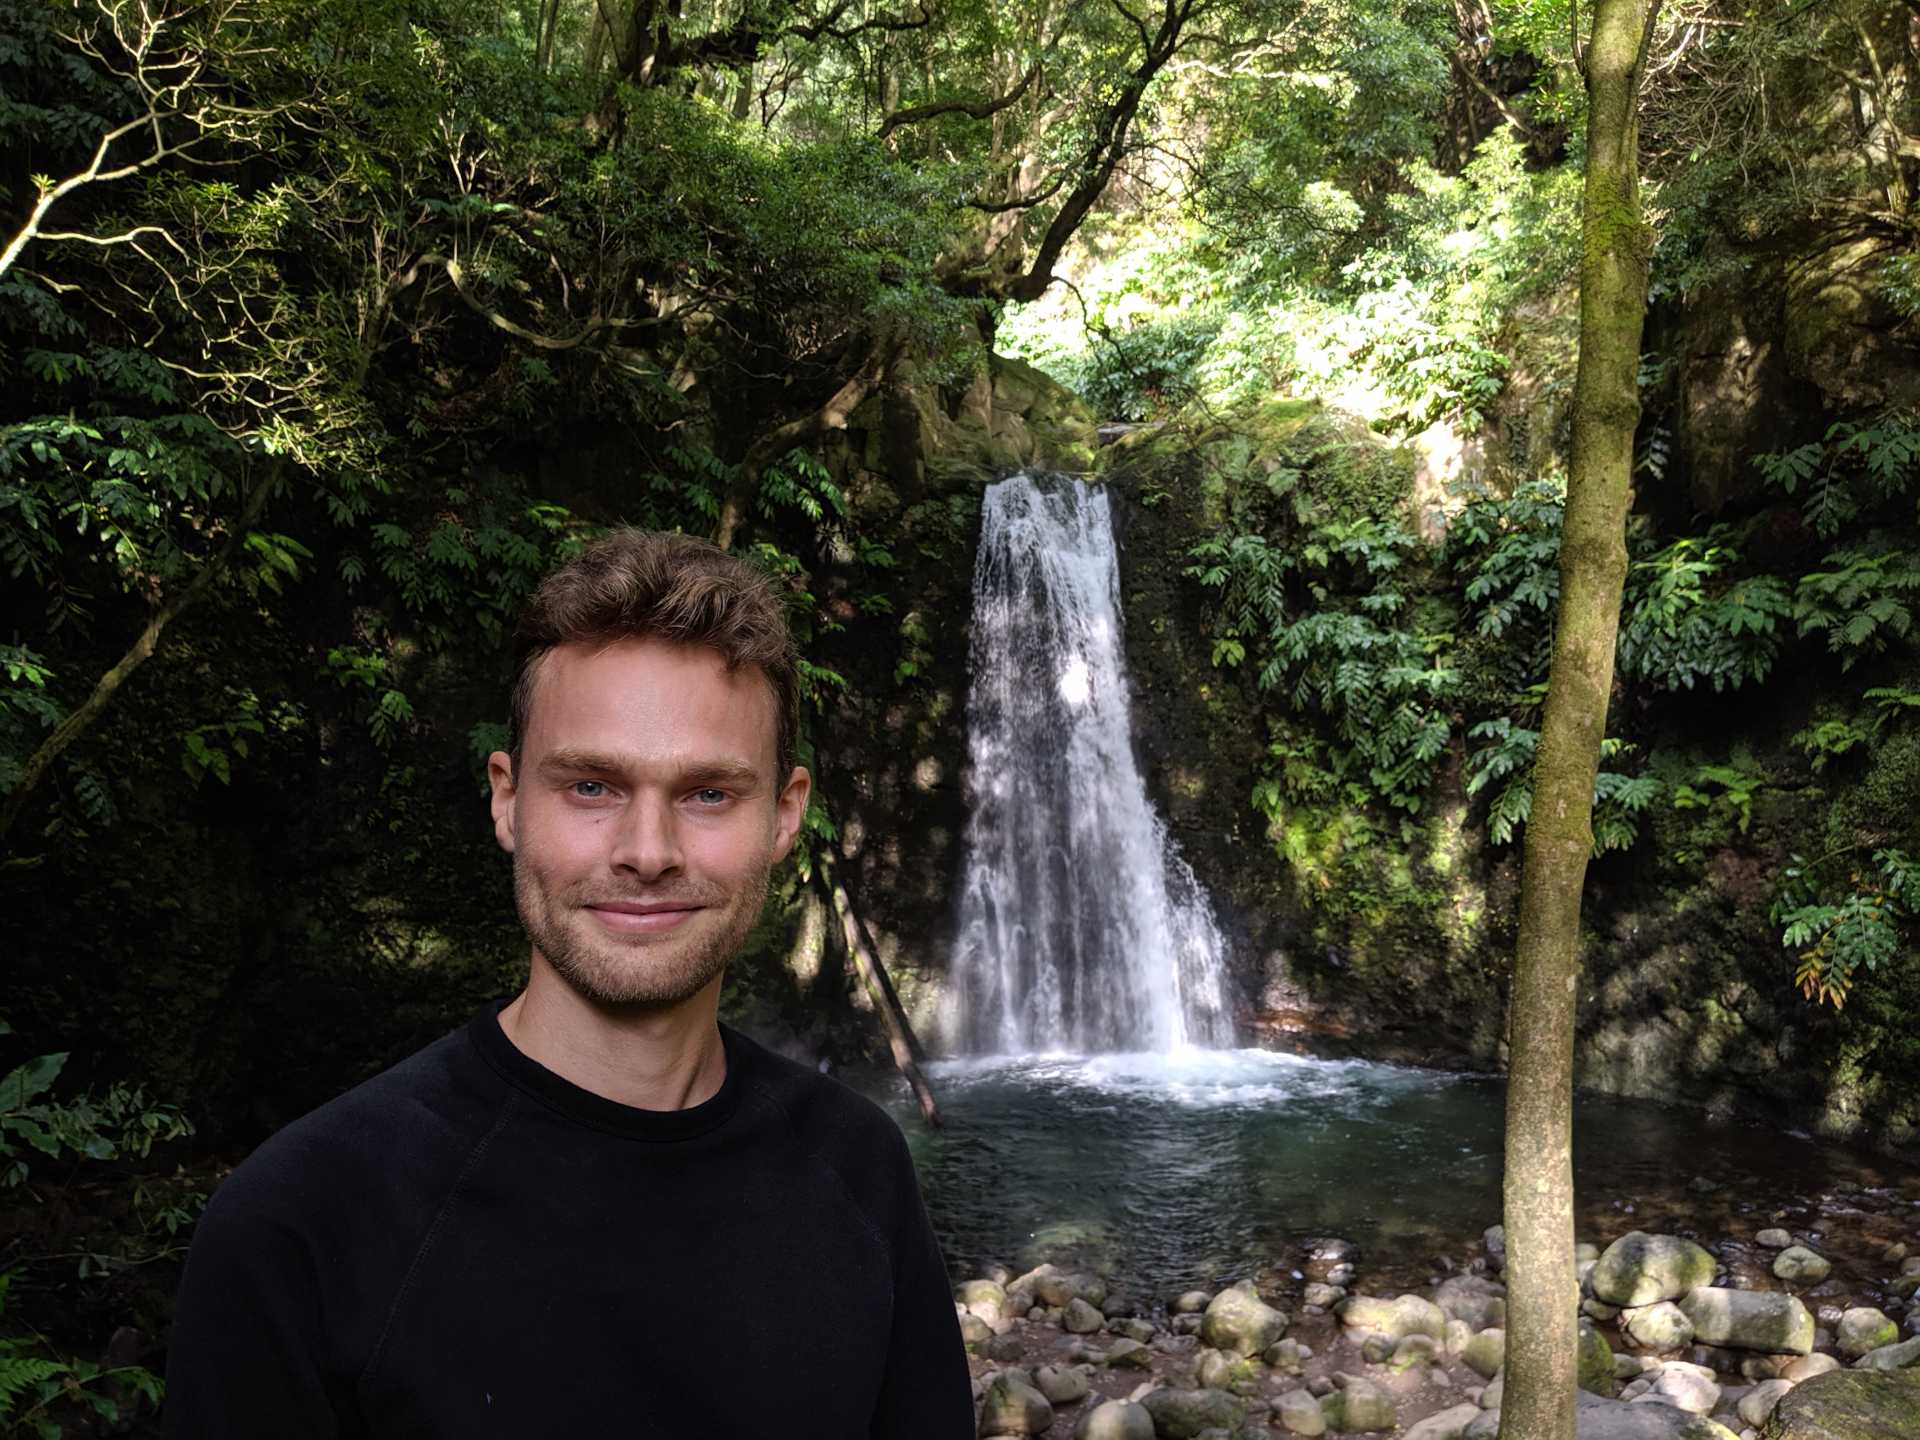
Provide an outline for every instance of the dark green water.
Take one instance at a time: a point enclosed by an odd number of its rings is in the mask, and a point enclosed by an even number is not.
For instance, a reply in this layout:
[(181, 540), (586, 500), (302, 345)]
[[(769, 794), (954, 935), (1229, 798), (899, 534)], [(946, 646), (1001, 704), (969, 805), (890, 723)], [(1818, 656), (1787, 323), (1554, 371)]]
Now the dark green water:
[[(1437, 1255), (1464, 1265), (1484, 1229), (1499, 1220), (1504, 1089), (1501, 1079), (1251, 1051), (1215, 1051), (1166, 1056), (1051, 1057), (938, 1062), (931, 1071), (948, 1128), (930, 1132), (913, 1113), (903, 1086), (886, 1094), (911, 1142), (935, 1226), (956, 1277), (999, 1263), (1017, 1271), (1043, 1261), (1094, 1265), (1145, 1297), (1244, 1275), (1286, 1276), (1312, 1237), (1337, 1236), (1360, 1245), (1362, 1283), (1416, 1283), (1435, 1273)], [(1584, 1096), (1575, 1111), (1579, 1238), (1604, 1242), (1635, 1227), (1741, 1241), (1770, 1223), (1833, 1236), (1827, 1252), (1845, 1270), (1857, 1252), (1862, 1283), (1877, 1269), (1867, 1251), (1920, 1229), (1920, 1180), (1898, 1162), (1758, 1126), (1711, 1123), (1693, 1109)], [(1741, 1269), (1743, 1245), (1722, 1247), (1729, 1264)]]

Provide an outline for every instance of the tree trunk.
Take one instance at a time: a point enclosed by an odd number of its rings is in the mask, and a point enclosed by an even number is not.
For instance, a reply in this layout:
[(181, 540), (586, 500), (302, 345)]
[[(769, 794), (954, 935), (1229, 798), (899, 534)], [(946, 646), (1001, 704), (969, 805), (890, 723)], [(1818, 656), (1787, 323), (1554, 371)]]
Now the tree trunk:
[(1561, 592), (1524, 855), (1519, 930), (1510, 998), (1504, 1194), (1509, 1325), (1500, 1440), (1574, 1440), (1578, 1327), (1573, 1228), (1572, 1082), (1581, 896), (1592, 845), (1591, 818), (1627, 563), (1625, 535), (1639, 407), (1637, 381), (1651, 246), (1639, 198), (1637, 102), (1657, 0), (1597, 0), (1585, 67), (1589, 102), (1589, 145), (1584, 192), (1580, 346), (1573, 412), (1571, 464), (1560, 558)]
[(29, 795), (45, 777), (57, 759), (94, 724), (132, 674), (154, 654), (161, 636), (171, 623), (205, 596), (215, 580), (225, 573), (262, 511), (277, 477), (272, 471), (249, 492), (231, 535), (219, 553), (206, 562), (191, 580), (152, 616), (125, 655), (98, 680), (87, 698), (49, 734), (28, 760), (13, 790), (0, 803), (0, 848), (23, 811)]

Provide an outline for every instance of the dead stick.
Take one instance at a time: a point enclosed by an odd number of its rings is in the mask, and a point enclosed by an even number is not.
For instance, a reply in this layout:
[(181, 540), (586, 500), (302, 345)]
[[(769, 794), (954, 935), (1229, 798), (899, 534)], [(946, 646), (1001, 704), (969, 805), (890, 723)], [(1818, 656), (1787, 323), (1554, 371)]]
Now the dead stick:
[(848, 892), (832, 873), (831, 862), (822, 857), (821, 874), (827, 884), (846, 945), (886, 1030), (892, 1057), (914, 1093), (925, 1121), (935, 1128), (944, 1126), (930, 1087), (915, 1057), (921, 1050), (910, 1023), (876, 952), (867, 944)]

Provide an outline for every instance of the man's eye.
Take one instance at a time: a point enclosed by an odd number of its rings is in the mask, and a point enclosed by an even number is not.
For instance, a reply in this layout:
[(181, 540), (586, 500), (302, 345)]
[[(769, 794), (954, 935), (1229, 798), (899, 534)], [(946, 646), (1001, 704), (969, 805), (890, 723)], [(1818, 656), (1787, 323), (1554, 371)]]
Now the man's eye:
[(725, 802), (728, 797), (725, 791), (712, 787), (705, 787), (694, 792), (696, 800), (703, 805), (716, 805)]
[(584, 780), (573, 783), (571, 788), (575, 794), (581, 798), (593, 799), (602, 798), (606, 792), (605, 783), (595, 780)]

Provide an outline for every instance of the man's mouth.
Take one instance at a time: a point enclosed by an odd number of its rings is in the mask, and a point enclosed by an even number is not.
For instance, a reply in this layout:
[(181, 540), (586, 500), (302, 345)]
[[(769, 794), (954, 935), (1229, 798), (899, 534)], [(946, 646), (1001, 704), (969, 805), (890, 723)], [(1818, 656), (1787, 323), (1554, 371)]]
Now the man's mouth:
[(669, 901), (655, 902), (610, 901), (592, 902), (585, 907), (599, 923), (608, 929), (623, 934), (646, 934), (663, 932), (677, 927), (703, 907), (687, 901)]

